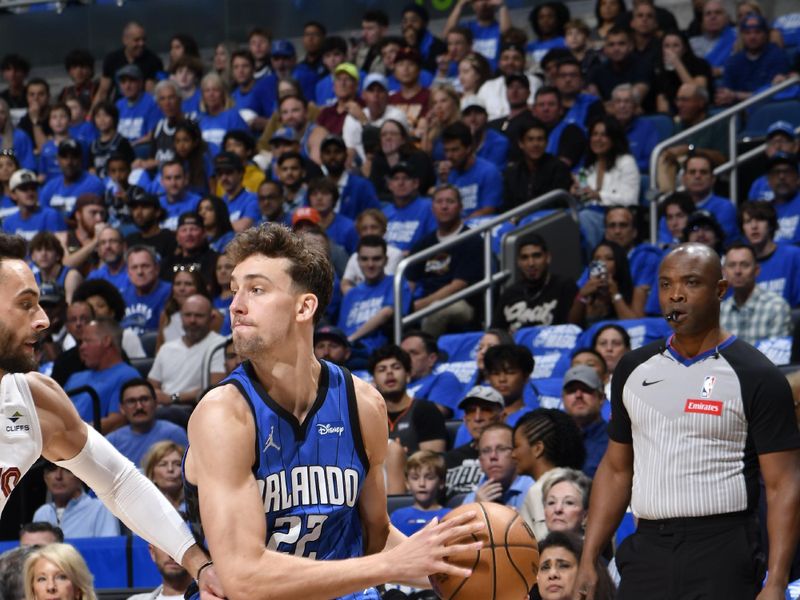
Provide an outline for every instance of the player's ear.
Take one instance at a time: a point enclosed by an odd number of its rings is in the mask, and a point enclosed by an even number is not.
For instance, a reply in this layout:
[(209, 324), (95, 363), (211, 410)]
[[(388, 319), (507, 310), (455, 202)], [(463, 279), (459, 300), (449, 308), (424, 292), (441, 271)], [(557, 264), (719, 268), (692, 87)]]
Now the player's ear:
[(729, 286), (729, 282), (725, 279), (722, 279), (717, 282), (717, 294), (720, 301), (723, 300), (727, 292)]
[(313, 319), (319, 304), (316, 295), (309, 293), (305, 293), (298, 296), (296, 308), (296, 317), (298, 321), (313, 321)]

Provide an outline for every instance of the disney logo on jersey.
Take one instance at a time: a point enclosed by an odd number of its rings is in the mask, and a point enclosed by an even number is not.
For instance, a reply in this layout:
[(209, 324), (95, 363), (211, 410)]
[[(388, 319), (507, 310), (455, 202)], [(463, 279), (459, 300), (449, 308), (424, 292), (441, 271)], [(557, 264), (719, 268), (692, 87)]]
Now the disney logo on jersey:
[(6, 432), (12, 433), (17, 432), (30, 431), (30, 427), (29, 424), (22, 422), (18, 423), (21, 419), (25, 419), (25, 415), (22, 414), (17, 410), (10, 416), (6, 418), (13, 424), (9, 425), (7, 424), (5, 427)]
[(319, 435), (326, 435), (335, 434), (341, 436), (345, 428), (341, 422), (336, 422), (332, 423), (317, 423), (317, 430)]

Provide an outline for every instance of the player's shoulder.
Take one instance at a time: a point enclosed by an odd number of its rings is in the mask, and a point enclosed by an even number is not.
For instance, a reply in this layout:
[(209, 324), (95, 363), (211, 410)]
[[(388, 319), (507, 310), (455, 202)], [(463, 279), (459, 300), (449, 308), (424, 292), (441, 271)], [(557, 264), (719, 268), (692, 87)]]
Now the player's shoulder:
[(230, 383), (223, 383), (212, 388), (204, 394), (193, 411), (190, 420), (190, 428), (194, 421), (195, 426), (209, 426), (213, 428), (218, 428), (220, 423), (224, 422), (226, 426), (245, 425), (252, 422), (252, 416), (247, 402), (238, 387)]
[(384, 423), (386, 423), (386, 406), (383, 398), (376, 388), (353, 374), (353, 383), (359, 415), (362, 420), (380, 419)]
[(614, 371), (614, 379), (622, 382), (638, 367), (657, 355), (666, 350), (666, 340), (661, 339), (650, 343), (646, 344), (628, 352), (623, 355)]

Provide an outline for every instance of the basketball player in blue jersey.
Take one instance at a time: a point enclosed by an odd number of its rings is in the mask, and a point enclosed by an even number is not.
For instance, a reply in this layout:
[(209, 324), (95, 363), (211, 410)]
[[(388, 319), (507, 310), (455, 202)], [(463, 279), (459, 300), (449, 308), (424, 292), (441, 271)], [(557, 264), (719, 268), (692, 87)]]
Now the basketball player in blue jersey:
[(22, 237), (0, 234), (0, 340), (0, 414), (5, 417), (0, 433), (0, 513), (18, 482), (41, 455), (57, 465), (69, 470), (90, 486), (107, 507), (133, 531), (177, 560), (194, 576), (200, 578), (204, 600), (212, 600), (225, 597), (206, 555), (193, 541), (191, 534), (179, 515), (153, 484), (146, 478), (101, 435), (81, 420), (69, 398), (53, 380), (36, 372), (35, 346), (50, 323), (39, 302), (39, 292), (32, 272), (25, 261), (27, 245)]
[(471, 513), (440, 524), (436, 519), (409, 539), (391, 526), (388, 518), (383, 466), (388, 444), (385, 403), (377, 391), (342, 368), (313, 357), (313, 331), (331, 295), (334, 274), (323, 251), (280, 225), (267, 224), (239, 233), (226, 250), (235, 264), (230, 286), (235, 295), (230, 308), (234, 345), (243, 363), (200, 401), (189, 422), (189, 446), (184, 461), (187, 507), (197, 536), (204, 537), (229, 600), (268, 597), (274, 600), (378, 599), (377, 592), (370, 587), (390, 581), (429, 587), (426, 576), (440, 572), (461, 578), (470, 572), (445, 562), (447, 554), (480, 549), (481, 542), (446, 546), (482, 528)]

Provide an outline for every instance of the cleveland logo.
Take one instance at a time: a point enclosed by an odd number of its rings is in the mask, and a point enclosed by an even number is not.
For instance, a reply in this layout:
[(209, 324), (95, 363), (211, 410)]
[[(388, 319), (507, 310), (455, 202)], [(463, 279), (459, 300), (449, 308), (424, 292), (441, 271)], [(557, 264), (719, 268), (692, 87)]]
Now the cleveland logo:
[(721, 416), (723, 409), (723, 403), (718, 401), (699, 399), (687, 399), (686, 402), (684, 412), (691, 413), (706, 414), (716, 416)]
[(7, 418), (11, 421), (12, 425), (5, 425), (5, 432), (12, 433), (26, 431), (30, 431), (30, 427), (28, 424), (22, 423), (17, 424), (17, 421), (26, 417), (18, 411), (15, 411), (14, 414)]
[(13, 423), (17, 423), (15, 422), (24, 416), (18, 411), (15, 411), (15, 412), (12, 416), (7, 418)]

